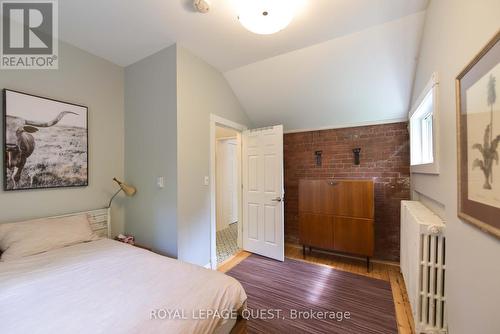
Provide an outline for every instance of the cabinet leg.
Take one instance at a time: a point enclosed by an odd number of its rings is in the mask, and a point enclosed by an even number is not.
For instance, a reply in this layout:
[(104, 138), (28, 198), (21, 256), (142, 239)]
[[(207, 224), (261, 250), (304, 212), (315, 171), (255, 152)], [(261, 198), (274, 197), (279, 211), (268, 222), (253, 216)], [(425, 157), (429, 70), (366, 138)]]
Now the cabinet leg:
[(310, 245), (309, 247), (309, 253), (313, 252), (312, 251), (312, 247)]
[(307, 246), (303, 245), (303, 256), (305, 259), (306, 251), (306, 247)]
[(370, 272), (370, 257), (368, 257), (366, 258), (367, 272)]

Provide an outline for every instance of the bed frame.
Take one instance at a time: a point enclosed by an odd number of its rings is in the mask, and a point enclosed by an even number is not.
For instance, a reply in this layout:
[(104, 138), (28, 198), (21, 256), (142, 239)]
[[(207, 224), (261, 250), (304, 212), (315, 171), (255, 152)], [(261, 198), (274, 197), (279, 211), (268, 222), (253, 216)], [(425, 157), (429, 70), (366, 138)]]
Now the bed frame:
[[(88, 218), (93, 232), (101, 237), (105, 237), (110, 238), (111, 234), (110, 225), (111, 216), (109, 208), (103, 208), (94, 210), (79, 212), (50, 217), (51, 218), (69, 217), (79, 215), (86, 214)], [(246, 307), (246, 302), (238, 311), (239, 317), (235, 320), (231, 321), (221, 328), (217, 329), (216, 332), (218, 334), (220, 333), (223, 334), (227, 333), (232, 334), (247, 334), (247, 321), (241, 317), (242, 312)]]
[(104, 209), (99, 209), (61, 215), (50, 217), (48, 218), (55, 218), (68, 217), (86, 214), (90, 223), (92, 231), (97, 235), (101, 237), (105, 237), (110, 238), (111, 236), (110, 222), (111, 218), (110, 213), (110, 208), (102, 208)]
[[(111, 237), (111, 231), (110, 226), (111, 216), (109, 207), (100, 209), (78, 212), (54, 216), (48, 217), (49, 218), (59, 218), (76, 216), (86, 214), (90, 223), (91, 228), (94, 233), (100, 237), (109, 238)], [(246, 302), (238, 311), (238, 319), (231, 321), (215, 332), (218, 333), (243, 334), (247, 333), (247, 321), (241, 317), (242, 312), (246, 307)]]

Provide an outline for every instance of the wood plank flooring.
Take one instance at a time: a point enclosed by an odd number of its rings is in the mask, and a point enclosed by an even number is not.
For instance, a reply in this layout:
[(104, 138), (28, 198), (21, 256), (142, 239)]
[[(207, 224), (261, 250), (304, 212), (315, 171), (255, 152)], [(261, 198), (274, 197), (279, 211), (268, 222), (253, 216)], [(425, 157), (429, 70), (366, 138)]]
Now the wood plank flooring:
[[(287, 244), (285, 248), (285, 257), (316, 264), (328, 266), (336, 269), (383, 280), (390, 282), (395, 305), (396, 317), (398, 328), (400, 334), (414, 334), (413, 321), (409, 302), (403, 279), (398, 266), (381, 263), (373, 263), (370, 272), (366, 272), (366, 264), (364, 260), (352, 259), (325, 253), (313, 251), (312, 253), (307, 252), (304, 260), (302, 253), (302, 249), (299, 245)], [(246, 258), (252, 254), (242, 250), (233, 257), (222, 263), (217, 269), (222, 272), (227, 272)]]

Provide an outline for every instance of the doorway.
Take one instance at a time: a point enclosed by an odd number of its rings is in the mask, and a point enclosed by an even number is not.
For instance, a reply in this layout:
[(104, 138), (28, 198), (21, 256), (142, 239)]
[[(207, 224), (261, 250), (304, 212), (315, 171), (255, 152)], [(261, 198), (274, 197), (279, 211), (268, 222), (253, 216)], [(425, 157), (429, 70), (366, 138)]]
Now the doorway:
[(237, 151), (238, 145), (238, 132), (233, 129), (216, 125), (216, 142), (215, 153), (216, 163), (215, 167), (216, 175), (216, 237), (217, 263), (221, 263), (231, 257), (239, 251), (238, 242), (238, 224), (240, 224), (238, 214), (238, 178), (239, 180), (238, 171), (240, 170)]
[(241, 143), (242, 133), (247, 127), (212, 114), (210, 121), (210, 162), (211, 168), (210, 175), (211, 209), (211, 268), (215, 270), (219, 264), (235, 255), (242, 247), (242, 233), (241, 204), (242, 200), (241, 185)]
[[(215, 270), (221, 261), (229, 259), (241, 249), (281, 261), (284, 261), (284, 208), (283, 201), (284, 197), (283, 176), (283, 126), (279, 125), (249, 130), (244, 126), (212, 114), (210, 118), (210, 186), (211, 228), (210, 267)], [(219, 157), (227, 154), (233, 157), (236, 150), (236, 168), (233, 163), (234, 158), (224, 159)], [(218, 252), (217, 234), (219, 234), (219, 259)], [(236, 247), (234, 247), (234, 240), (236, 236)], [(226, 238), (227, 244), (220, 238)]]

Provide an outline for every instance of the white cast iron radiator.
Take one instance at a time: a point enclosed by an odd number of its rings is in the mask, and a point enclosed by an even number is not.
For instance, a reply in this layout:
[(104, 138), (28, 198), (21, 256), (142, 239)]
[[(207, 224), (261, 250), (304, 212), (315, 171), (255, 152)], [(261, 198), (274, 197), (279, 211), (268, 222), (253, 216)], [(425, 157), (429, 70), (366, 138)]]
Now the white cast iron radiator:
[(439, 217), (418, 201), (401, 201), (401, 252), (400, 257), (401, 269), (405, 282), (414, 320), (416, 333), (447, 333), (445, 286), (445, 274), (446, 270), (445, 259), (445, 224)]

